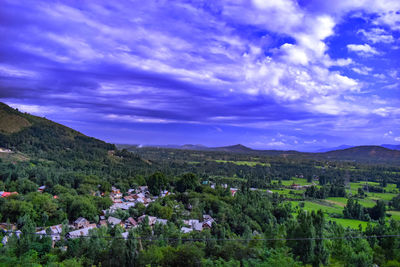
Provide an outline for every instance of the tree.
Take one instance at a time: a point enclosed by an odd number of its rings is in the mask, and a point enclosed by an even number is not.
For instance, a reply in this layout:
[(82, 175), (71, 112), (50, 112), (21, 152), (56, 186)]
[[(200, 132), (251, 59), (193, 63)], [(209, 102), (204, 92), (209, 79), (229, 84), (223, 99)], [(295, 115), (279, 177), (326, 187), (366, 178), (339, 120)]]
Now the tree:
[(147, 180), (147, 183), (150, 193), (154, 195), (159, 195), (162, 190), (166, 189), (168, 182), (164, 174), (160, 172), (155, 172), (154, 174), (150, 176)]
[(138, 256), (137, 242), (135, 230), (131, 229), (129, 232), (127, 241), (126, 242), (126, 257), (125, 255), (126, 261), (126, 266), (135, 266), (136, 262), (137, 262)]
[(180, 192), (184, 192), (187, 190), (194, 190), (199, 183), (199, 179), (192, 173), (186, 173), (178, 180), (177, 185), (177, 190)]
[(386, 218), (385, 217), (386, 207), (384, 202), (382, 200), (378, 200), (375, 206), (373, 207), (368, 209), (368, 212), (371, 218), (372, 219), (377, 220)]

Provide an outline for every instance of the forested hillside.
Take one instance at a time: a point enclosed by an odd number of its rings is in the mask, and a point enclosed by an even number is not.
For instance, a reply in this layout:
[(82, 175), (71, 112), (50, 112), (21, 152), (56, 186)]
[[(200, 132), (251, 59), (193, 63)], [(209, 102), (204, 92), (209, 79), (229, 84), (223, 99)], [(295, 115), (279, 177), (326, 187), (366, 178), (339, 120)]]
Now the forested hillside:
[(0, 240), (0, 266), (269, 266), (373, 266), (398, 266), (400, 261), (400, 198), (399, 194), (400, 168), (387, 162), (370, 164), (343, 160), (316, 159), (283, 155), (258, 155), (239, 145), (215, 151), (200, 151), (152, 148), (124, 150), (45, 119), (21, 113), (2, 104), (1, 111), (0, 155), (8, 155), (0, 157)]

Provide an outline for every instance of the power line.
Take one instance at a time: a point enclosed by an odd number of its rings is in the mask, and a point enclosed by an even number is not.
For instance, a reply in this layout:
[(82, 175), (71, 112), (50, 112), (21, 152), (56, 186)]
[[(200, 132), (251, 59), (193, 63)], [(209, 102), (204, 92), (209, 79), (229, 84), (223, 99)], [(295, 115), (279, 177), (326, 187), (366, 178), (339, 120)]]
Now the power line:
[[(204, 241), (240, 241), (244, 242), (255, 241), (298, 241), (321, 240), (327, 240), (350, 239), (361, 239), (384, 238), (400, 238), (400, 235), (376, 235), (372, 236), (344, 236), (322, 237), (310, 237), (288, 238), (263, 238), (247, 239), (241, 238), (179, 238), (157, 237), (145, 237), (135, 236), (134, 239), (150, 241)], [(84, 235), (69, 238), (71, 239), (82, 238), (92, 238), (115, 239), (120, 239), (127, 240), (123, 237), (113, 236), (106, 236)], [(28, 233), (24, 233), (26, 234), (41, 236), (62, 236), (57, 234)], [(19, 234), (23, 234), (22, 232), (16, 231), (3, 231), (6, 233), (13, 234), (11, 233)]]

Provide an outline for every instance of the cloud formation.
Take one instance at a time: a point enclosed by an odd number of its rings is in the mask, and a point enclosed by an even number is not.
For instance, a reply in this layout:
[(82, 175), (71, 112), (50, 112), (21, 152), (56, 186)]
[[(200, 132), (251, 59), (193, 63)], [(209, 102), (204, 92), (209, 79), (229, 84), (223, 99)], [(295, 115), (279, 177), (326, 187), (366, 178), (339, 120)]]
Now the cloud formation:
[[(43, 115), (77, 128), (86, 133), (115, 142), (138, 143), (176, 143), (187, 142), (213, 145), (237, 143), (258, 144), (257, 147), (282, 147), (304, 149), (324, 145), (323, 139), (333, 143), (369, 142), (378, 144), (389, 125), (398, 126), (399, 84), (397, 75), (383, 75), (397, 70), (396, 55), (400, 56), (398, 50), (393, 49), (399, 42), (399, 1), (296, 1), (292, 0), (272, 1), (247, 0), (205, 1), (115, 1), (111, 4), (96, 2), (59, 2), (37, 1), (34, 6), (28, 2), (5, 0), (0, 13), (0, 27), (7, 38), (0, 43), (0, 96), (1, 100), (27, 111)], [(276, 136), (277, 132), (283, 132), (288, 136), (297, 136), (289, 143)], [(355, 130), (360, 131), (360, 138), (348, 139)], [(113, 127), (122, 127), (126, 131), (112, 132)], [(198, 132), (211, 132), (208, 139)]]

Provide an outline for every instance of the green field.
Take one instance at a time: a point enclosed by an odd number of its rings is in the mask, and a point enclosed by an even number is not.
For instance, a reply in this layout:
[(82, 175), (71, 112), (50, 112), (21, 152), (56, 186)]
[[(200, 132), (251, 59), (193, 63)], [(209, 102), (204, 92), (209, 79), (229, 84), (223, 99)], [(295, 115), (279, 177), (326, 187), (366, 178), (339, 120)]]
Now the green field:
[[(360, 224), (364, 230), (368, 223), (364, 221), (350, 219), (340, 218), (343, 214), (343, 208), (347, 205), (348, 198), (344, 197), (332, 197), (322, 200), (304, 200), (303, 196), (304, 190), (293, 190), (289, 188), (284, 188), (294, 184), (305, 185), (310, 184), (306, 179), (293, 177), (291, 180), (282, 180), (282, 188), (278, 189), (270, 189), (275, 193), (282, 195), (290, 201), (289, 201), (295, 209), (294, 215), (297, 214), (297, 210), (302, 208), (307, 211), (314, 211), (323, 210), (327, 220), (335, 222), (347, 227), (358, 229)], [(397, 195), (399, 191), (395, 184), (389, 184), (385, 187), (386, 193), (382, 193), (368, 192), (366, 197), (362, 199), (358, 199), (359, 203), (366, 208), (370, 208), (376, 205), (376, 200), (382, 200), (387, 202)], [(362, 188), (367, 182), (354, 183), (353, 181), (350, 185), (350, 191), (354, 197), (358, 192), (358, 188)], [(387, 221), (391, 218), (400, 221), (400, 211), (388, 211)], [(369, 185), (375, 186), (379, 186), (379, 183), (373, 182), (368, 182)], [(273, 180), (272, 183), (278, 183), (278, 180)], [(302, 202), (303, 207), (299, 207)]]
[[(342, 207), (328, 202), (323, 200), (319, 200), (321, 201), (300, 201), (304, 203), (304, 205), (303, 209), (307, 211), (317, 211), (321, 209), (324, 213), (331, 214), (336, 214), (341, 215), (342, 213), (343, 208)], [(297, 206), (298, 207), (300, 203), (299, 201), (291, 201), (292, 205), (296, 207)]]
[[(303, 185), (307, 185), (312, 184), (311, 182), (307, 182), (307, 179), (303, 178), (292, 177), (290, 180), (280, 180), (282, 181), (282, 185), (287, 186), (289, 186), (293, 184)], [(278, 183), (278, 180), (272, 180), (273, 183)]]
[[(331, 203), (327, 201), (322, 200), (320, 201), (300, 201), (305, 203), (303, 209), (307, 211), (315, 211), (322, 210), (325, 214), (327, 221), (333, 221), (340, 224), (345, 227), (349, 227), (354, 229), (358, 229), (360, 224), (364, 230), (368, 223), (367, 222), (353, 219), (337, 218), (335, 216), (341, 216), (343, 209), (341, 206)], [(290, 201), (294, 207), (299, 207), (299, 201)], [(400, 211), (399, 214), (400, 217)]]
[(215, 162), (222, 163), (232, 163), (238, 165), (245, 165), (253, 167), (257, 165), (267, 166), (271, 166), (270, 165), (269, 163), (265, 163), (253, 161), (237, 161), (221, 160), (215, 160)]
[(400, 211), (388, 211), (386, 212), (392, 216), (390, 217), (396, 220), (399, 220), (400, 222)]
[(362, 229), (366, 229), (366, 227), (368, 224), (368, 222), (351, 219), (337, 218), (329, 218), (328, 221), (333, 221), (345, 227), (348, 227), (354, 229), (358, 229), (361, 223)]
[(271, 189), (272, 192), (277, 193), (281, 195), (283, 195), (288, 198), (295, 199), (302, 199), (302, 195), (303, 191), (298, 190), (286, 189)]

